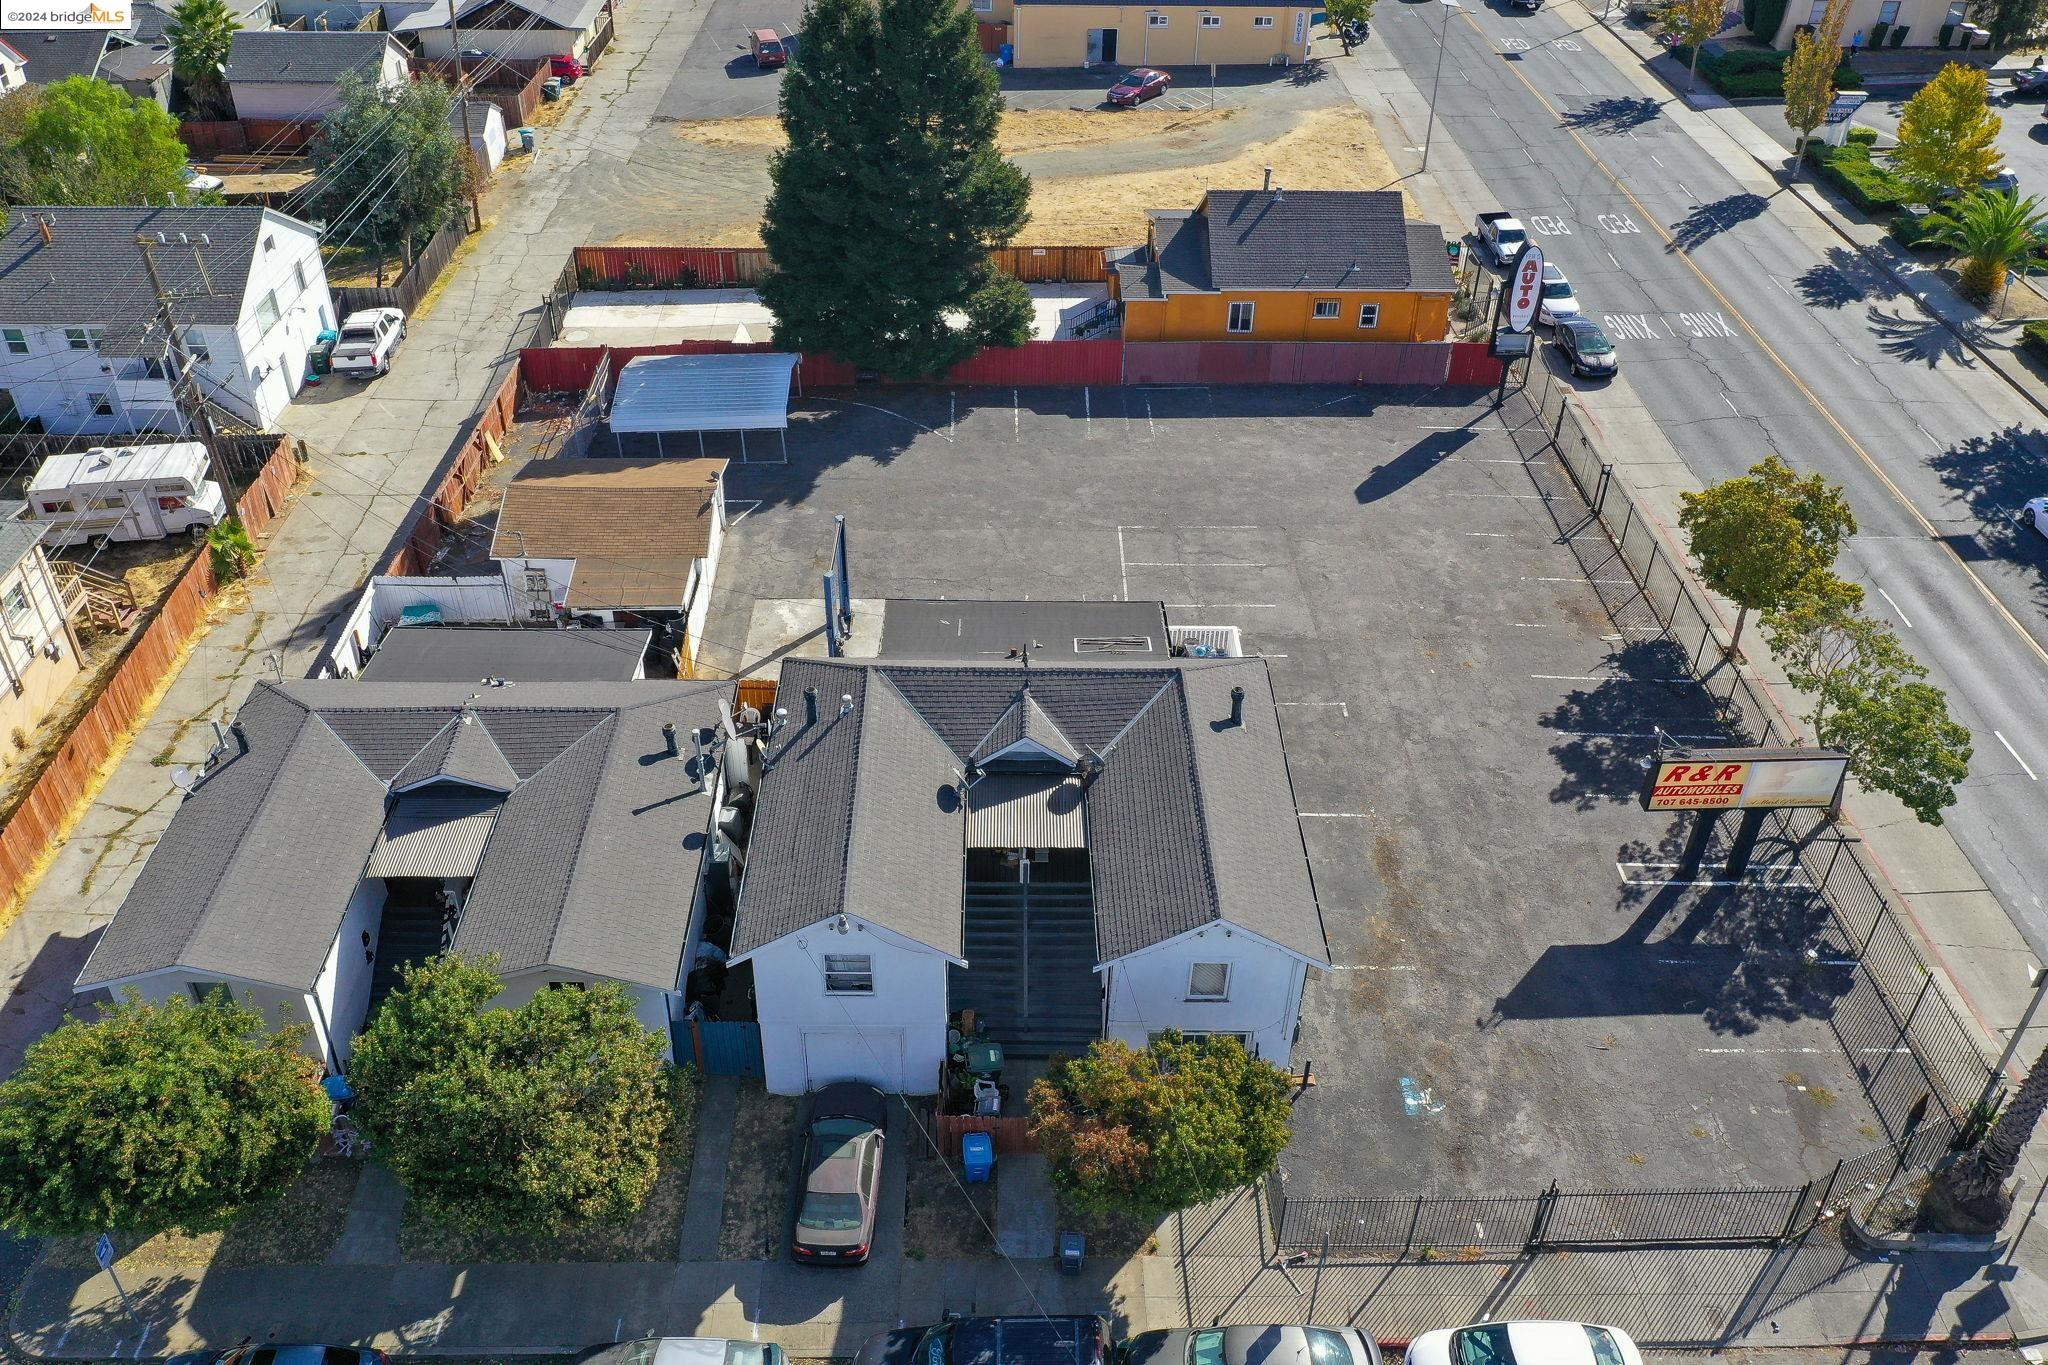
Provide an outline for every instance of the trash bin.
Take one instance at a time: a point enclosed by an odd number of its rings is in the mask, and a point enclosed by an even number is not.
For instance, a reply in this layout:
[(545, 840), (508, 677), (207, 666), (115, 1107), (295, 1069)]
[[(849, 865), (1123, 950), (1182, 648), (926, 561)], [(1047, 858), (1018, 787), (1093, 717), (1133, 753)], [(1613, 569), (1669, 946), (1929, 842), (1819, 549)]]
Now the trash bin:
[(1000, 1044), (990, 1041), (976, 1041), (967, 1045), (964, 1054), (965, 1067), (970, 1074), (979, 1077), (992, 1077), (1000, 1074), (1004, 1064), (1004, 1054)]
[(963, 1167), (966, 1180), (970, 1183), (981, 1183), (989, 1180), (995, 1163), (995, 1153), (991, 1136), (985, 1133), (970, 1133), (963, 1135), (962, 1144)]
[(1082, 1267), (1085, 1249), (1085, 1234), (1073, 1231), (1063, 1231), (1058, 1238), (1058, 1261), (1061, 1274), (1078, 1275)]
[(517, 131), (521, 151), (525, 153), (532, 153), (535, 149), (537, 138), (536, 128), (529, 126), (521, 126)]
[(542, 96), (545, 101), (555, 101), (561, 97), (563, 86), (563, 79), (554, 75), (543, 80), (541, 87)]

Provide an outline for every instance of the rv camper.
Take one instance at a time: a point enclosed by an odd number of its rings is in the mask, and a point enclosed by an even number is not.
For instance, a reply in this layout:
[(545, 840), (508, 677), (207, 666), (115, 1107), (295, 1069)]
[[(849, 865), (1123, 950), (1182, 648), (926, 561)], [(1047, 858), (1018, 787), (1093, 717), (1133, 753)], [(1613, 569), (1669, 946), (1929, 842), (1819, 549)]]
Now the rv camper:
[(225, 499), (218, 483), (208, 478), (207, 449), (196, 441), (149, 446), (97, 447), (83, 452), (53, 456), (47, 459), (27, 489), (24, 519), (49, 525), (43, 543), (56, 546), (163, 538), (181, 533), (200, 538), (225, 515)]

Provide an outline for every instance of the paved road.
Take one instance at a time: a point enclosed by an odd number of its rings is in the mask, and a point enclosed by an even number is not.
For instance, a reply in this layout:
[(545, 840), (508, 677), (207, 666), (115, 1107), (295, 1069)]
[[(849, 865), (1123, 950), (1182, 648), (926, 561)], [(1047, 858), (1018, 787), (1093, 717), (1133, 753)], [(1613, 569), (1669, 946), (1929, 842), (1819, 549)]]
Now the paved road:
[[(1949, 692), (1953, 711), (1974, 733), (1977, 757), (1949, 821), (1964, 848), (2037, 951), (2048, 949), (2048, 879), (2039, 831), (2048, 827), (2048, 730), (2041, 725), (2041, 699), (2048, 694), (2048, 547), (2018, 535), (2003, 513), (2048, 485), (2038, 413), (1840, 241), (1820, 236), (1762, 173), (1736, 175), (1675, 124), (1576, 29), (1583, 10), (1505, 11), (1495, 3), (1462, 11), (1449, 25), (1437, 136), (1453, 137), (1501, 204), (1516, 211), (1575, 282), (1587, 311), (1606, 320), (1635, 389), (1696, 474), (1710, 482), (1736, 474), (1771, 450), (1846, 486), (1861, 523), (1843, 563)], [(1435, 63), (1440, 7), (1402, 2), (1379, 10), (1379, 31), (1411, 73)]]

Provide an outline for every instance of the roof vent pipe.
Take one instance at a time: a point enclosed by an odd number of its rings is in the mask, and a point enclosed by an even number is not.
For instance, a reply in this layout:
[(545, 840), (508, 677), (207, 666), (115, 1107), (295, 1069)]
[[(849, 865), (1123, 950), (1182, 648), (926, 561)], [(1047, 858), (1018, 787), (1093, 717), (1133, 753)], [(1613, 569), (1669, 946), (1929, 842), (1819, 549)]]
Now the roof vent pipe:
[(1273, 167), (1269, 165), (1263, 168), (1264, 177), (1262, 189), (1269, 192), (1272, 188)]
[(818, 695), (816, 687), (807, 687), (804, 692), (805, 714), (805, 721), (807, 725), (814, 725), (818, 723), (819, 718)]
[(38, 214), (37, 223), (42, 240), (46, 245), (54, 243), (53, 222), (49, 215)]
[(661, 727), (668, 757), (680, 757), (679, 740), (676, 725), (672, 722), (664, 722)]
[(853, 697), (849, 694), (842, 694), (839, 714), (842, 716), (849, 714), (853, 708)]
[(1243, 722), (1243, 707), (1245, 692), (1243, 686), (1234, 686), (1231, 690), (1231, 702), (1230, 725), (1235, 726), (1241, 726)]

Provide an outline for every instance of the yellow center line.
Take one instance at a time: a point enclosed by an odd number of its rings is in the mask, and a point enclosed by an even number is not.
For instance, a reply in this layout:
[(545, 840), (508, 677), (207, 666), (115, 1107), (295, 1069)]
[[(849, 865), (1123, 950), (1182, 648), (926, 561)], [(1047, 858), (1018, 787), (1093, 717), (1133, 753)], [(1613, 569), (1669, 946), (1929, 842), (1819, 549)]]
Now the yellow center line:
[[(1618, 191), (1643, 215), (1671, 253), (1677, 256), (1823, 418), (1936, 544), (1944, 550), (1987, 602), (2046, 665), (2048, 650), (2031, 634), (1885, 472), (1867, 449), (1856, 439), (1718, 287), (1659, 221), (1597, 154), (1577, 130), (1564, 123), (1561, 111), (1538, 89), (1519, 66), (1511, 63), (1508, 68)], [(1491, 45), (1492, 40), (1468, 10), (1460, 9), (1459, 14), (1471, 28)]]

